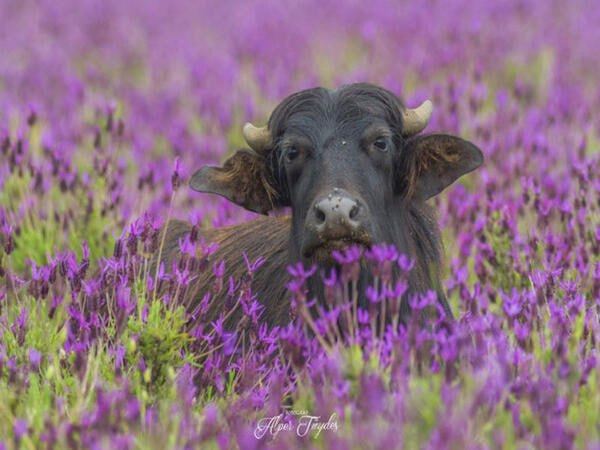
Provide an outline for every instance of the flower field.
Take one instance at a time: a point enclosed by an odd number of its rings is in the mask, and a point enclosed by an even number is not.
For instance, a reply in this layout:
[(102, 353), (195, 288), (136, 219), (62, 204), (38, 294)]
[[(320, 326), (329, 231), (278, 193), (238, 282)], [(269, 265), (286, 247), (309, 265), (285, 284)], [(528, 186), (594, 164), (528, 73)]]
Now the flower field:
[[(453, 0), (342, 2), (330, 0), (192, 2), (3, 0), (0, 18), (0, 449), (77, 448), (136, 449), (156, 448), (477, 449), (600, 448), (600, 51), (600, 8), (588, 1), (511, 0), (503, 2)], [(392, 279), (392, 268), (409, 273), (412, 260), (384, 244), (365, 251), (352, 248), (336, 255), (342, 271), (326, 280), (330, 300), (318, 318), (310, 318), (304, 282), (311, 269), (295, 265), (289, 268), (295, 319), (287, 327), (268, 329), (261, 321), (261, 304), (251, 288), (252, 275), (265, 261), (246, 261), (247, 273), (240, 279), (226, 279), (223, 264), (211, 257), (217, 247), (202, 238), (202, 229), (240, 223), (258, 217), (217, 196), (196, 193), (187, 187), (188, 176), (203, 165), (219, 163), (244, 143), (240, 129), (246, 120), (263, 126), (274, 106), (291, 92), (319, 85), (333, 87), (364, 80), (390, 89), (413, 108), (429, 97), (435, 108), (428, 130), (452, 133), (476, 143), (485, 155), (484, 165), (433, 199), (445, 243), (443, 281), (456, 321), (440, 318), (430, 326), (380, 327), (382, 303), (393, 309), (406, 289), (403, 277)], [(192, 319), (179, 303), (198, 271), (215, 271), (214, 293), (225, 289), (231, 299), (219, 321), (201, 322), (212, 297), (207, 295)], [(160, 227), (174, 217), (192, 222), (199, 234), (180, 242), (181, 258), (173, 267), (153, 267), (149, 258), (162, 247)], [(357, 294), (350, 289), (362, 259), (375, 266), (376, 282), (367, 293), (373, 308), (355, 311), (346, 334), (335, 325)], [(235, 331), (223, 327), (224, 316), (237, 307), (246, 313)], [(435, 302), (430, 294), (410, 299), (417, 311)]]

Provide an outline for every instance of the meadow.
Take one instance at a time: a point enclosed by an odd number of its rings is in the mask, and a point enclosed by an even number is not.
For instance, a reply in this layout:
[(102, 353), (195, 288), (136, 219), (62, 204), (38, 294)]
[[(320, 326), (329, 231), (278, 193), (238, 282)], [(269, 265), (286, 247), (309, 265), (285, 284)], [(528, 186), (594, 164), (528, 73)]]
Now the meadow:
[[(77, 448), (144, 449), (148, 448), (483, 449), (600, 449), (600, 54), (600, 9), (591, 1), (510, 0), (503, 2), (456, 0), (340, 2), (332, 0), (195, 2), (2, 0), (0, 24), (0, 449)], [(392, 266), (409, 272), (412, 261), (383, 245), (361, 255), (352, 249), (337, 256), (343, 269), (338, 280), (331, 280), (332, 304), (314, 321), (307, 316), (304, 284), (309, 268), (289, 268), (295, 320), (287, 327), (268, 329), (260, 321), (261, 308), (249, 285), (260, 261), (247, 261), (248, 271), (241, 279), (225, 279), (221, 262), (211, 259), (215, 245), (202, 239), (202, 229), (249, 221), (257, 216), (216, 196), (194, 192), (186, 185), (190, 175), (204, 164), (217, 164), (243, 145), (242, 123), (264, 124), (274, 106), (292, 91), (315, 86), (333, 87), (363, 80), (389, 88), (411, 107), (431, 98), (435, 111), (427, 131), (444, 131), (469, 139), (482, 149), (486, 163), (431, 201), (437, 211), (445, 245), (444, 284), (456, 321), (445, 327), (420, 327), (416, 322), (383, 332), (377, 325), (379, 304), (396, 305), (407, 286), (389, 276)], [(190, 318), (178, 302), (199, 270), (214, 271), (217, 279), (211, 291), (228, 290), (231, 308), (243, 308), (247, 317), (234, 332), (223, 329), (221, 320), (188, 328)], [(378, 281), (369, 294), (374, 308), (357, 311), (351, 332), (338, 336), (334, 323), (354, 294), (346, 289), (362, 256), (378, 267)], [(173, 217), (197, 224), (198, 234), (180, 243), (182, 258), (173, 268), (150, 269), (149, 258), (161, 245), (159, 228)], [(417, 311), (435, 300), (425, 294), (410, 300)], [(196, 315), (200, 317), (212, 298), (208, 295)]]

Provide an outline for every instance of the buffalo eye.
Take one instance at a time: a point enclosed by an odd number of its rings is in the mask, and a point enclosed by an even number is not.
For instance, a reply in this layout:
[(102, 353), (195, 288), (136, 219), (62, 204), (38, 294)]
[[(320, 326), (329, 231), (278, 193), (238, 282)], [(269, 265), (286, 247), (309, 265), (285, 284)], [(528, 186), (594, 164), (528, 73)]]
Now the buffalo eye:
[(381, 138), (377, 138), (373, 143), (373, 146), (378, 150), (382, 152), (387, 152), (389, 148), (387, 139), (383, 137), (379, 137)]
[(297, 159), (300, 154), (300, 153), (299, 149), (295, 146), (289, 146), (286, 150), (284, 155), (286, 163), (292, 163)]

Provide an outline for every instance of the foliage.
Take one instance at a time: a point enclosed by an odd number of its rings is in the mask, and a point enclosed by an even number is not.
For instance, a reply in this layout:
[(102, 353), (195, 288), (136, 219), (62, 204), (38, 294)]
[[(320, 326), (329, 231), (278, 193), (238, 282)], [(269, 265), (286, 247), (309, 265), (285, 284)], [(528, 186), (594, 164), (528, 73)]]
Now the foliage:
[[(105, 2), (15, 2), (4, 5), (0, 25), (0, 400), (0, 448), (573, 448), (594, 448), (600, 445), (600, 137), (597, 123), (600, 95), (597, 81), (600, 10), (583, 1), (560, 3), (537, 0), (498, 2), (393, 2), (386, 0), (348, 5), (327, 1), (185, 2)], [(446, 245), (445, 287), (456, 321), (440, 316), (424, 326), (417, 320), (387, 329), (378, 326), (380, 304), (393, 309), (404, 291), (403, 283), (385, 276), (391, 266), (403, 273), (411, 268), (405, 256), (386, 246), (338, 254), (344, 276), (332, 282), (330, 302), (318, 318), (310, 317), (303, 285), (307, 268), (291, 266), (289, 288), (298, 317), (288, 326), (271, 330), (263, 326), (250, 283), (254, 267), (240, 280), (231, 280), (234, 298), (248, 310), (244, 331), (224, 330), (221, 320), (201, 325), (201, 315), (192, 320), (177, 302), (198, 270), (218, 270), (219, 264), (198, 264), (210, 251), (208, 244), (191, 235), (181, 244), (182, 258), (172, 267), (153, 268), (149, 256), (160, 247), (159, 227), (172, 216), (215, 227), (252, 219), (254, 215), (213, 196), (192, 193), (182, 186), (193, 169), (220, 161), (241, 142), (241, 124), (248, 120), (263, 124), (273, 106), (288, 93), (317, 84), (333, 85), (366, 80), (386, 86), (412, 106), (430, 97), (436, 108), (428, 131), (447, 131), (472, 140), (485, 152), (485, 166), (434, 199)], [(353, 308), (352, 267), (361, 259), (381, 268), (381, 276), (371, 288), (369, 311)], [(410, 299), (415, 311), (433, 306), (433, 296), (423, 295)], [(301, 433), (304, 416), (319, 416), (318, 425)]]

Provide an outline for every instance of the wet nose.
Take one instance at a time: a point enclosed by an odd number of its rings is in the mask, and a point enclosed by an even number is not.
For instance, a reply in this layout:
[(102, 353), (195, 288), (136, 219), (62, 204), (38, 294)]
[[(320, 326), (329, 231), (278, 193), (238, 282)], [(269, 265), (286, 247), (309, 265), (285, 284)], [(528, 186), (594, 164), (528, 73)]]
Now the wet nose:
[(331, 193), (322, 198), (317, 200), (312, 207), (310, 224), (316, 232), (324, 237), (339, 238), (345, 238), (361, 228), (362, 224), (361, 206), (359, 202), (346, 193), (338, 189), (334, 189)]

